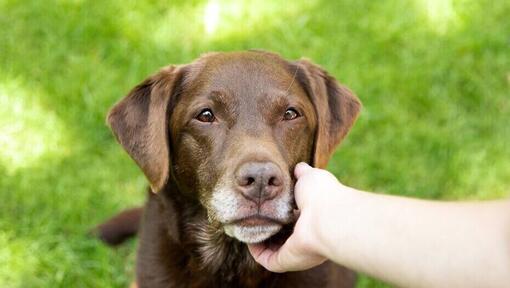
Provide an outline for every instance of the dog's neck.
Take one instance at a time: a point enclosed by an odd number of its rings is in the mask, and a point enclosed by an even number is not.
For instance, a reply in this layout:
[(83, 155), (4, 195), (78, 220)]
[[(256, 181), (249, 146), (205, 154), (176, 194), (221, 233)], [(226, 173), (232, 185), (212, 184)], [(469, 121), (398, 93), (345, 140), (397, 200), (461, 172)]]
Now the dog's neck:
[(258, 282), (256, 283), (242, 283), (245, 287), (257, 286), (268, 278), (271, 274), (254, 261), (245, 244), (225, 234), (222, 227), (219, 223), (211, 223), (208, 219), (206, 211), (196, 200), (187, 198), (183, 192), (178, 190), (176, 185), (168, 185), (168, 188), (156, 195), (164, 206), (165, 216), (170, 221), (164, 221), (168, 235), (182, 250), (186, 267), (181, 267), (194, 274), (192, 277), (210, 279), (218, 279), (219, 283), (231, 282), (234, 286), (241, 281)]

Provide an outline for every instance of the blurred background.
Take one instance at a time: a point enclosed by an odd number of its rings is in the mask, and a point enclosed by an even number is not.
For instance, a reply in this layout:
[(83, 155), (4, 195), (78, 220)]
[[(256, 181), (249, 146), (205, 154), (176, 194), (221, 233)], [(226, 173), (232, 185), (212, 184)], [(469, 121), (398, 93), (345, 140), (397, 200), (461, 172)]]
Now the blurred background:
[[(324, 0), (262, 1), (242, 0), (174, 1), (0, 0), (0, 287), (126, 287), (132, 278), (135, 242), (113, 250), (86, 236), (89, 229), (109, 216), (144, 201), (146, 182), (140, 171), (115, 141), (104, 121), (109, 108), (147, 75), (170, 63), (187, 63), (205, 52), (258, 48), (277, 52), (290, 59), (306, 57), (321, 65), (358, 95), (365, 105), (358, 121), (328, 167), (342, 182), (360, 189), (431, 199), (491, 199), (507, 195), (510, 186), (510, 1), (472, 0), (330, 1)], [(388, 287), (383, 283), (362, 275), (358, 287)]]

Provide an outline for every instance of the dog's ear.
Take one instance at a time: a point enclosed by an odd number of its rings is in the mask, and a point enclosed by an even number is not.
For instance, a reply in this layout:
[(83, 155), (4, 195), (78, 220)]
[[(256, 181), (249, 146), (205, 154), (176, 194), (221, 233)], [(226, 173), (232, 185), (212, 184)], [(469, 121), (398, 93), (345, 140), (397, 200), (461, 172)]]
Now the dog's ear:
[(169, 66), (162, 69), (156, 74), (148, 78), (131, 90), (129, 94), (114, 106), (108, 114), (107, 121), (118, 141), (139, 166), (149, 181), (153, 192), (158, 193), (167, 182), (169, 176), (170, 160), (168, 137), (168, 129), (169, 109), (171, 99), (177, 92), (179, 83), (182, 77), (182, 67)]
[(323, 69), (307, 60), (303, 59), (296, 62), (296, 78), (304, 87), (314, 105), (317, 116), (317, 121), (318, 125), (315, 137), (313, 164), (314, 167), (325, 168), (335, 148), (347, 134), (354, 123), (359, 113), (361, 106), (359, 99), (347, 88), (340, 84)]

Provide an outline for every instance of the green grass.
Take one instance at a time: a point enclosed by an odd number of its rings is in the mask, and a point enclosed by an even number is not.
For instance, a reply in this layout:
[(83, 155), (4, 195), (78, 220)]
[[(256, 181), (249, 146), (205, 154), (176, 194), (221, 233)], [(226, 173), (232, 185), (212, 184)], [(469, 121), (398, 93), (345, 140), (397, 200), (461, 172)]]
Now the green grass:
[[(277, 52), (289, 58), (308, 57), (323, 66), (357, 93), (364, 104), (364, 109), (354, 129), (332, 160), (330, 168), (344, 183), (367, 190), (433, 199), (489, 199), (507, 195), (510, 185), (510, 23), (510, 3), (506, 1), (445, 0), (371, 1), (216, 1), (214, 5), (201, 1), (146, 1), (87, 1), (83, 0), (27, 1), (0, 0), (0, 287), (125, 287), (133, 276), (134, 242), (115, 251), (86, 236), (87, 230), (111, 214), (144, 201), (145, 179), (116, 142), (103, 122), (108, 108), (148, 74), (169, 63), (185, 63), (208, 51), (260, 48)], [(358, 287), (385, 287), (382, 283), (364, 276)], [(205, 10), (220, 13), (216, 25), (204, 17)]]

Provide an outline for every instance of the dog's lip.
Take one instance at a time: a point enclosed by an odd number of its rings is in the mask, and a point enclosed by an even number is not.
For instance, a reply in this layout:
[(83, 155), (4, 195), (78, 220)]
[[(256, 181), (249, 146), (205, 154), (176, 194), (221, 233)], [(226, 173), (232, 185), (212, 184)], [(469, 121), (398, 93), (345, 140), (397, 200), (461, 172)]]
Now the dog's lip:
[(276, 219), (269, 217), (256, 214), (258, 215), (253, 215), (237, 219), (229, 222), (228, 225), (250, 226), (257, 226), (278, 225), (283, 225), (285, 224)]

